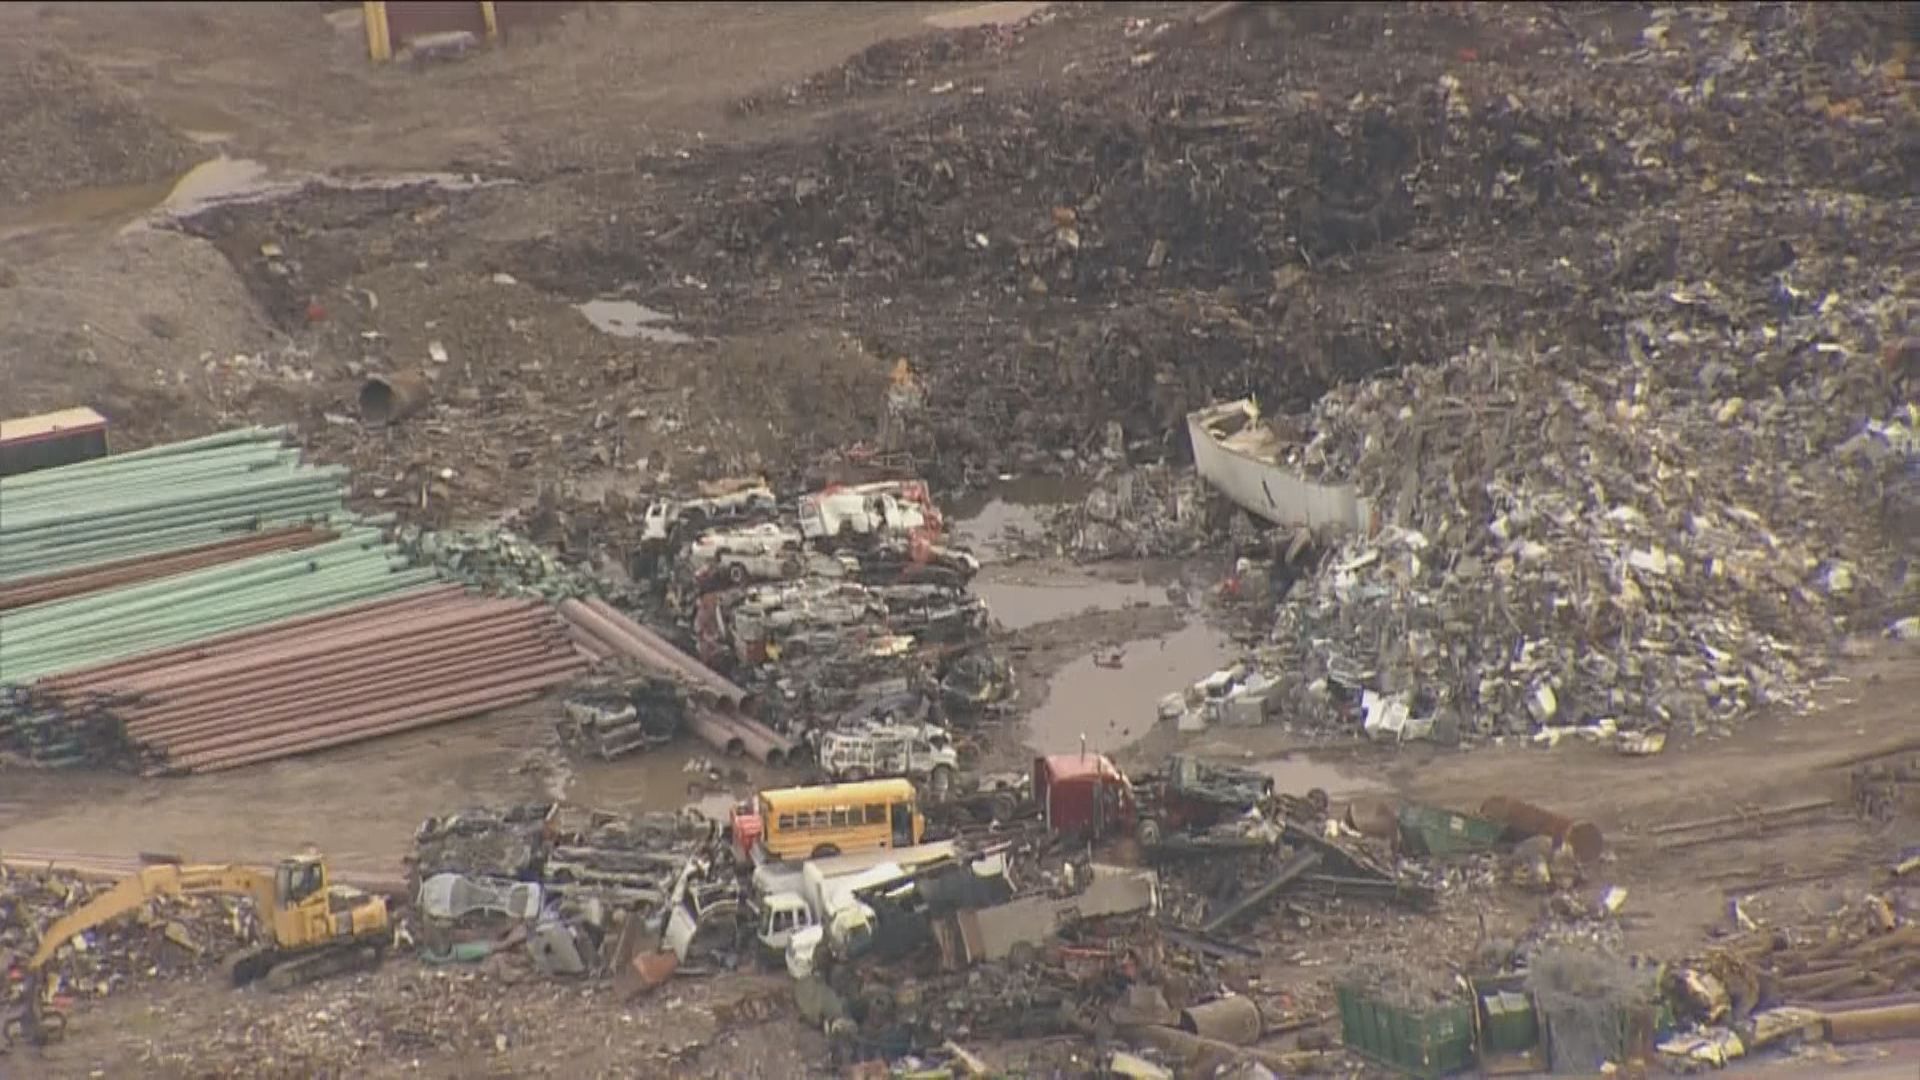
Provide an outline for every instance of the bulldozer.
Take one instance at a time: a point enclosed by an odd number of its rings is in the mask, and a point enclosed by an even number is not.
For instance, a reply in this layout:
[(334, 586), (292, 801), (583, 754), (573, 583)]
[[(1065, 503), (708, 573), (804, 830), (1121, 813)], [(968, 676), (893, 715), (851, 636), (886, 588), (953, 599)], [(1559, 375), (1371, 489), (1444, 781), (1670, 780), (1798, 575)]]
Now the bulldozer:
[(335, 974), (378, 966), (394, 937), (385, 899), (330, 881), (327, 865), (319, 855), (305, 854), (283, 858), (270, 872), (245, 866), (163, 863), (146, 866), (49, 925), (26, 966), (25, 1005), (18, 1015), (8, 1019), (0, 1033), (8, 1044), (19, 1039), (36, 1046), (59, 1040), (66, 1029), (66, 1016), (47, 1006), (43, 970), (62, 946), (89, 929), (139, 909), (158, 896), (221, 895), (252, 898), (261, 940), (228, 959), (228, 970), (236, 987), (262, 979), (270, 989), (283, 990)]

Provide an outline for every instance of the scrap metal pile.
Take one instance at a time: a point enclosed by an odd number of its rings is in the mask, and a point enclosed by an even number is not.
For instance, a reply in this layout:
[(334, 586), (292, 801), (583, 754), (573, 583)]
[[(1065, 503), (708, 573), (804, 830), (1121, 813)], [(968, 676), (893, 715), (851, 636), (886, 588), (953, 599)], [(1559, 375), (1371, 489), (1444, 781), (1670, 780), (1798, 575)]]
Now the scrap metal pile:
[(905, 695), (919, 699), (916, 716), (930, 708), (945, 718), (972, 716), (1004, 692), (1004, 681), (984, 649), (989, 620), (984, 602), (966, 589), (979, 564), (967, 552), (941, 546), (942, 521), (923, 483), (914, 480), (828, 487), (783, 506), (767, 492), (754, 499), (662, 501), (647, 510), (656, 576), (702, 662), (732, 673), (736, 681), (757, 689), (762, 714), (774, 728), (792, 735), (873, 719), (866, 706), (879, 699)]
[[(213, 969), (250, 940), (251, 901), (230, 898), (162, 896), (151, 900), (135, 917), (109, 921), (77, 937), (55, 955), (48, 968), (55, 994), (96, 997), (115, 993), (132, 984)], [(68, 873), (0, 866), (0, 975), (25, 962), (39, 944), (39, 934), (60, 917), (80, 907), (113, 882)], [(16, 1006), (22, 999), (25, 981), (0, 978), (0, 1002)]]
[[(1763, 286), (1737, 302), (1704, 281), (1646, 296), (1644, 321), (1622, 332), (1624, 359), (1557, 349), (1534, 355), (1494, 347), (1327, 395), (1306, 423), (1315, 436), (1300, 453), (1308, 472), (1353, 479), (1392, 524), (1338, 548), (1319, 575), (1294, 591), (1277, 616), (1269, 668), (1285, 681), (1302, 723), (1351, 728), (1357, 713), (1369, 733), (1469, 737), (1560, 729), (1713, 731), (1763, 704), (1803, 706), (1835, 632), (1878, 629), (1863, 613), (1913, 588), (1871, 511), (1915, 460), (1911, 430), (1862, 421), (1885, 414), (1886, 397), (1852, 317), (1823, 316), (1814, 304), (1779, 306)], [(1737, 370), (1692, 345), (1707, 320), (1726, 324), (1745, 363)]]
[(472, 597), (411, 564), (377, 527), (344, 511), (344, 470), (307, 467), (279, 429), (252, 428), (0, 480), (6, 511), (0, 531), (0, 588), (9, 602), (0, 619), (0, 753), (41, 767), (110, 762), (157, 771), (204, 771), (229, 768), (457, 719), (527, 699), (585, 669), (587, 662), (543, 604)]
[[(710, 910), (737, 897), (731, 861), (717, 824), (697, 814), (615, 814), (552, 804), (531, 804), (498, 811), (476, 810), (427, 820), (417, 829), (411, 862), (426, 957), (436, 961), (476, 961), (523, 943), (534, 965), (553, 975), (582, 975), (620, 970), (636, 951), (655, 952), (671, 906), (696, 893)], [(652, 943), (642, 946), (643, 927), (650, 927)], [(724, 946), (735, 943), (729, 924)]]

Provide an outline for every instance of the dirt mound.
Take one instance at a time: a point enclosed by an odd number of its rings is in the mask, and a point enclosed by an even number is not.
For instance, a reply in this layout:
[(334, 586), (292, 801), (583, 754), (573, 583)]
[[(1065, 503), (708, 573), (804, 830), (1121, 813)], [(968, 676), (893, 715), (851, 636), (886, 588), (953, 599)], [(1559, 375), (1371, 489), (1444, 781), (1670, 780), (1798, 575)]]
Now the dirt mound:
[[(98, 408), (112, 423), (116, 450), (201, 433), (226, 418), (249, 415), (267, 403), (258, 397), (257, 376), (275, 367), (304, 370), (305, 360), (285, 357), (231, 265), (209, 244), (165, 230), (139, 229), (72, 258), (10, 264), (0, 282), (0, 304), (10, 315), (0, 322), (0, 386), (6, 387), (7, 414), (23, 415), (80, 405)], [(278, 420), (277, 409), (268, 408), (264, 418)]]
[[(1177, 434), (1180, 413), (1211, 398), (1252, 392), (1273, 405), (1300, 406), (1335, 384), (1406, 364), (1435, 362), (1491, 335), (1542, 335), (1595, 348), (1617, 336), (1607, 295), (1666, 278), (1676, 259), (1727, 256), (1731, 273), (1772, 273), (1783, 249), (1763, 236), (1734, 252), (1715, 233), (1723, 192), (1763, 206), (1815, 188), (1867, 200), (1900, 199), (1920, 185), (1920, 128), (1895, 65), (1883, 63), (1870, 23), (1850, 10), (1817, 17), (1773, 7), (1714, 14), (1572, 6), (1553, 16), (1536, 9), (1416, 5), (1318, 32), (1260, 37), (1237, 46), (1157, 44), (1150, 34), (1073, 83), (1020, 94), (972, 96), (932, 119), (803, 143), (707, 155), (661, 169), (694, 193), (691, 208), (528, 244), (520, 255), (562, 291), (697, 275), (715, 311), (764, 308), (767, 297), (885, 295), (888, 303), (852, 315), (874, 352), (926, 360), (943, 450), (992, 462), (1089, 438), (1116, 415), (1135, 439)], [(1562, 266), (1575, 244), (1589, 259)]]
[(78, 188), (149, 183), (175, 176), (192, 166), (200, 156), (189, 141), (156, 118), (135, 99), (65, 51), (18, 44), (0, 47), (0, 144), (13, 149), (0, 156), (0, 188), (12, 202), (25, 203)]

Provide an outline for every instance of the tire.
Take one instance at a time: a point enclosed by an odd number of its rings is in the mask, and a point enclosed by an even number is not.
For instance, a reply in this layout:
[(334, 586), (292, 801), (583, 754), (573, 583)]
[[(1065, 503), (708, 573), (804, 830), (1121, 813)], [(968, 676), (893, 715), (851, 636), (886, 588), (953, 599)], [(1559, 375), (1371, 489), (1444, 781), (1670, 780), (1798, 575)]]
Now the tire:
[(847, 768), (843, 773), (844, 782), (852, 783), (865, 781), (868, 777), (867, 771), (863, 768), (857, 767)]
[(828, 844), (822, 844), (813, 849), (810, 858), (815, 859), (820, 859), (836, 857), (842, 854), (836, 845)]
[(1136, 828), (1136, 837), (1143, 846), (1151, 847), (1157, 845), (1162, 840), (1162, 829), (1160, 824), (1156, 819), (1148, 818), (1140, 821)]
[(749, 573), (744, 564), (738, 563), (728, 565), (726, 574), (727, 580), (735, 586), (743, 586), (748, 581)]

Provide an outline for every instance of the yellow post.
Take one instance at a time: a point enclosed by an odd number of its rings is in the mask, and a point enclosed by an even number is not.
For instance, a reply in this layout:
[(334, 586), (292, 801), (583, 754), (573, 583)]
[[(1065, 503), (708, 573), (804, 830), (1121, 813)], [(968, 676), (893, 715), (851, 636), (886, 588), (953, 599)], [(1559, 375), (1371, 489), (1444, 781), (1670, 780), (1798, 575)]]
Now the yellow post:
[(386, 62), (392, 58), (392, 46), (385, 0), (363, 0), (364, 21), (370, 58), (376, 62)]
[(498, 37), (498, 27), (495, 7), (495, 3), (490, 0), (481, 0), (480, 5), (482, 12), (486, 35), (489, 41)]

